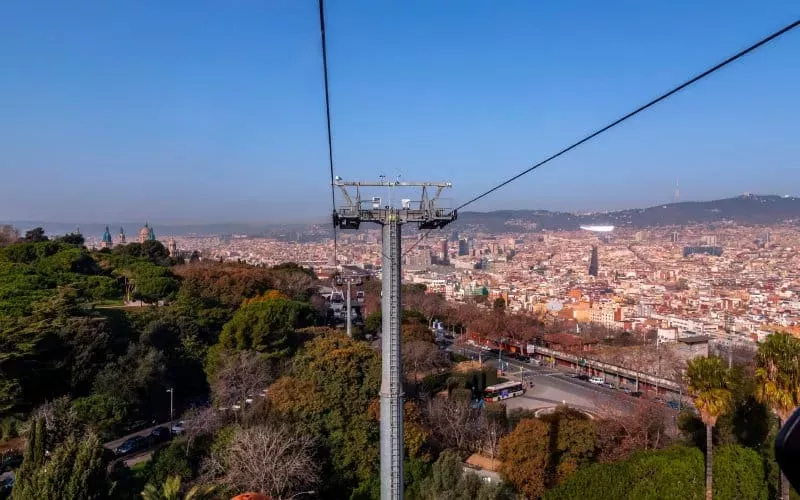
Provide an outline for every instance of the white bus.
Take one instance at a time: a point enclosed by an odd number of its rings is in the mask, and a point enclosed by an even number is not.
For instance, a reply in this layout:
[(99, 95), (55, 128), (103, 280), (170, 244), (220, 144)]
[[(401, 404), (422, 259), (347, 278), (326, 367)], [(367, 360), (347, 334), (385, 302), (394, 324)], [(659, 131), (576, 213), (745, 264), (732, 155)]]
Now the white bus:
[(525, 390), (522, 382), (512, 381), (507, 382), (487, 387), (484, 392), (484, 400), (488, 402), (494, 402), (507, 399), (513, 397), (524, 395)]

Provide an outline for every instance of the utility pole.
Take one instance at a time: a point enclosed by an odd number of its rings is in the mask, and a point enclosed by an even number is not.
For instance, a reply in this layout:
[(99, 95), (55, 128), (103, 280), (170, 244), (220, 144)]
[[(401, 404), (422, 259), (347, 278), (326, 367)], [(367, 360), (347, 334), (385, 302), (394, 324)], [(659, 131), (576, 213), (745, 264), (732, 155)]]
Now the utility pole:
[(361, 276), (353, 275), (349, 275), (345, 276), (339, 275), (336, 279), (338, 285), (340, 286), (347, 285), (346, 302), (346, 329), (348, 337), (352, 337), (352, 323), (351, 300), (351, 285), (362, 285), (362, 280)]
[[(333, 211), (333, 225), (342, 229), (358, 229), (362, 222), (372, 222), (382, 225), (382, 269), (381, 273), (382, 289), (382, 336), (381, 340), (382, 378), (380, 393), (380, 456), (381, 500), (400, 500), (404, 499), (403, 470), (404, 449), (401, 338), (402, 302), (401, 293), (401, 226), (407, 223), (416, 223), (420, 230), (440, 229), (456, 219), (456, 210), (435, 207), (436, 202), (443, 189), (451, 187), (450, 183), (384, 181), (377, 182), (344, 182), (337, 176), (333, 183), (342, 191), (346, 204)], [(420, 187), (422, 192), (421, 201), (402, 200), (400, 208), (394, 208), (391, 203), (383, 205), (378, 197), (362, 202), (360, 187), (389, 187), (391, 193), (394, 187)], [(436, 188), (433, 197), (428, 196), (428, 188)], [(355, 188), (355, 200), (347, 188)]]

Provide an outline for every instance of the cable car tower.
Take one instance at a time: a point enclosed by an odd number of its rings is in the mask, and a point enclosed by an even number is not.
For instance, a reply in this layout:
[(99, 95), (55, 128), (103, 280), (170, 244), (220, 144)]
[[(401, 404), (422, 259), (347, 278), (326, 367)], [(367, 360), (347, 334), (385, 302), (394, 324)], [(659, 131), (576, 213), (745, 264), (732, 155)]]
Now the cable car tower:
[[(382, 379), (380, 391), (380, 456), (381, 500), (400, 500), (404, 499), (403, 484), (404, 433), (403, 428), (403, 399), (401, 347), (401, 328), (402, 308), (401, 285), (401, 228), (403, 224), (414, 223), (422, 230), (442, 228), (457, 218), (456, 210), (436, 207), (436, 203), (443, 189), (452, 187), (451, 183), (386, 181), (374, 182), (344, 182), (338, 175), (333, 182), (343, 193), (346, 204), (333, 210), (333, 226), (343, 229), (358, 229), (363, 221), (382, 225), (382, 292), (381, 296), (382, 320), (381, 348), (382, 364)], [(374, 197), (364, 201), (360, 198), (362, 187), (374, 188), (379, 187), (421, 187), (421, 201), (402, 200), (400, 209), (390, 205), (383, 205), (380, 198)], [(435, 189), (433, 196), (429, 196), (429, 189)], [(348, 188), (355, 191), (353, 199)]]

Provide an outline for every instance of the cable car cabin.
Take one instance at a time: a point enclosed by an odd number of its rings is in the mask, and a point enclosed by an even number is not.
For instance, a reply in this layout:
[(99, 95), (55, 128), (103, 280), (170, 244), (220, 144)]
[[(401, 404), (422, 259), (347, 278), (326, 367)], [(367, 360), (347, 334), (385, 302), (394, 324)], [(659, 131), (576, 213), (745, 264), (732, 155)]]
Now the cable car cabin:
[(509, 398), (524, 395), (525, 390), (522, 382), (512, 381), (507, 382), (487, 387), (484, 392), (484, 400), (488, 402), (494, 402), (504, 400)]

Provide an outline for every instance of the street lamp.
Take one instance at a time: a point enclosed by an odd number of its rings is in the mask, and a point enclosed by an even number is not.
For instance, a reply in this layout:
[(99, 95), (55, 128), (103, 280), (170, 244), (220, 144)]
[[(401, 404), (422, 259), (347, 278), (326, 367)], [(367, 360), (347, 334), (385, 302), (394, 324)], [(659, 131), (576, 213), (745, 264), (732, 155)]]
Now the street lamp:
[(170, 423), (172, 423), (173, 419), (173, 404), (174, 388), (173, 389), (172, 387), (166, 390), (170, 395)]

